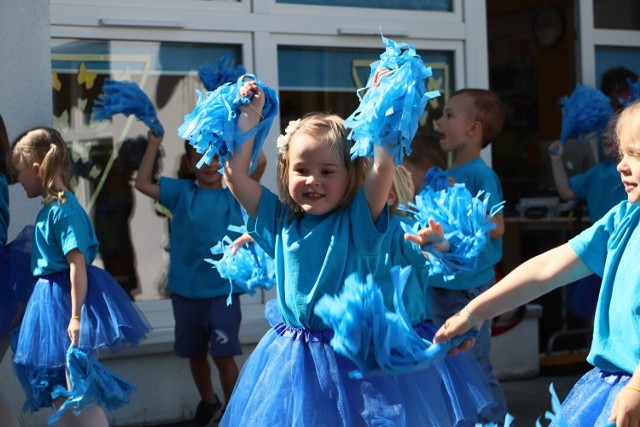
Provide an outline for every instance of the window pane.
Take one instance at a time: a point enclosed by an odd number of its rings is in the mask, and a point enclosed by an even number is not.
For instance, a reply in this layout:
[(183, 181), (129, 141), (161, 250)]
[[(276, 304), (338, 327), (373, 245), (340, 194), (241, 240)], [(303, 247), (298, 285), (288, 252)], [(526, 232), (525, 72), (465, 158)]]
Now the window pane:
[(593, 0), (594, 16), (594, 22), (595, 28), (604, 29), (631, 30), (640, 30), (640, 3), (636, 0)]
[(316, 5), (332, 6), (353, 7), (388, 9), (411, 10), (438, 11), (453, 11), (453, 0), (276, 0), (277, 3), (293, 4)]
[[(284, 129), (290, 120), (296, 119), (307, 113), (317, 111), (330, 111), (346, 118), (359, 106), (356, 90), (365, 86), (370, 72), (370, 64), (380, 58), (380, 49), (362, 49), (299, 47), (283, 46), (278, 49), (278, 61), (281, 109), (281, 127)], [(453, 51), (437, 51), (419, 52), (426, 64), (432, 68), (433, 76), (427, 80), (427, 90), (439, 90), (443, 95), (430, 100), (427, 106), (427, 111), (421, 123), (424, 130), (429, 131), (434, 129), (436, 119), (440, 116), (442, 107), (452, 88), (454, 72), (453, 67)]]
[[(132, 116), (116, 115), (109, 120), (98, 122), (92, 120), (93, 105), (101, 91), (106, 78), (134, 81), (156, 106), (158, 117), (165, 130), (163, 146), (164, 154), (158, 165), (158, 174), (177, 177), (184, 144), (176, 132), (185, 115), (192, 111), (196, 100), (195, 89), (205, 91), (197, 73), (201, 66), (214, 66), (224, 54), (237, 61), (241, 56), (241, 47), (210, 44), (52, 39), (52, 74), (54, 125), (61, 133), (71, 148), (73, 162), (77, 173), (76, 193), (92, 218), (100, 244), (99, 261), (127, 291), (141, 294), (137, 299), (154, 299), (165, 295), (166, 277), (168, 266), (168, 234), (169, 220), (156, 209), (152, 200), (133, 189), (135, 175), (146, 146), (147, 127)], [(211, 254), (205, 252), (203, 259)]]
[(601, 76), (609, 69), (622, 66), (640, 75), (640, 48), (612, 47), (602, 47), (596, 46), (596, 67), (597, 87), (600, 87)]

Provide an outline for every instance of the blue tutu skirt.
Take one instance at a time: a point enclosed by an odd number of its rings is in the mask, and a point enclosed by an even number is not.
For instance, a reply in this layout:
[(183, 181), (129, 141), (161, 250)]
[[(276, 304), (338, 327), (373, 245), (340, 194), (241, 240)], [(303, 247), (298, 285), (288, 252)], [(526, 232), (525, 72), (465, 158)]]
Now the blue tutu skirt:
[(0, 249), (0, 339), (7, 337), (10, 330), (19, 323), (21, 314), (23, 313), (36, 281), (31, 272), (30, 263), (33, 238), (33, 226), (28, 226), (12, 241)]
[[(71, 304), (69, 271), (39, 277), (25, 311), (24, 317), (14, 344), (14, 368), (27, 397), (25, 408), (34, 411), (51, 405), (51, 393), (57, 384), (66, 387), (65, 371), (67, 351), (70, 345), (67, 329), (70, 320)], [(81, 311), (80, 334), (78, 348), (89, 356), (96, 357), (100, 350), (114, 350), (127, 346), (134, 346), (144, 340), (151, 329), (145, 317), (120, 286), (106, 271), (90, 265), (87, 269), (87, 294)]]
[[(492, 397), (491, 390), (481, 374), (482, 370), (466, 357), (458, 356), (447, 356), (440, 367), (439, 372), (442, 378), (442, 393), (448, 397), (449, 411), (453, 426), (474, 426), (481, 421), (488, 418), (495, 403)], [(432, 341), (438, 328), (433, 322), (424, 322), (413, 327), (421, 338)]]
[[(452, 406), (458, 406), (448, 401), (456, 396), (446, 394), (442, 391), (458, 386), (454, 381), (446, 385), (442, 373), (443, 365), (438, 363), (426, 369), (402, 375), (380, 375), (356, 379), (349, 378), (349, 372), (358, 368), (345, 357), (335, 353), (330, 344), (333, 331), (312, 331), (283, 324), (279, 313), (273, 304), (267, 304), (267, 319), (273, 326), (261, 340), (245, 364), (226, 410), (220, 426), (300, 426), (321, 425), (346, 427), (380, 425), (409, 426), (425, 425), (434, 426), (454, 426), (457, 418), (452, 416)], [(486, 400), (479, 408), (492, 403)]]
[(609, 373), (595, 367), (578, 380), (562, 404), (563, 415), (570, 427), (592, 426), (598, 427), (607, 425), (615, 399), (624, 386), (628, 384), (631, 377), (628, 373)]

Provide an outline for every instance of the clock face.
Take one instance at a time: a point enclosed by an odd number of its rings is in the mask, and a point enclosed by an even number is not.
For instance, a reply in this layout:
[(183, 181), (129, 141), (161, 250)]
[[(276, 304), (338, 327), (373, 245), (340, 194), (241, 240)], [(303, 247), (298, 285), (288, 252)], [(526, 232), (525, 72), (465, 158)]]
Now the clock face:
[(559, 10), (553, 7), (544, 7), (537, 12), (534, 18), (533, 29), (534, 36), (537, 43), (543, 47), (553, 47), (562, 37), (564, 28), (564, 23), (563, 18)]

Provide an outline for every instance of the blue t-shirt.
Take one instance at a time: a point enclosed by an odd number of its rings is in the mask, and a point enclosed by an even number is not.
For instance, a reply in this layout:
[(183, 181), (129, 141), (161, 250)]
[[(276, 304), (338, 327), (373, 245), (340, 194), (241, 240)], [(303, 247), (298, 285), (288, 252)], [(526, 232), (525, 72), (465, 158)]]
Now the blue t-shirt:
[(388, 231), (384, 236), (381, 246), (381, 259), (375, 275), (375, 282), (380, 288), (383, 294), (385, 306), (390, 310), (394, 311), (394, 298), (395, 290), (389, 274), (390, 269), (395, 266), (412, 266), (411, 273), (408, 278), (403, 294), (403, 303), (413, 326), (432, 319), (432, 302), (427, 286), (429, 279), (429, 265), (427, 259), (413, 247), (411, 243), (404, 239), (404, 231), (401, 227), (402, 221), (411, 224), (415, 221), (408, 218), (396, 215), (390, 215)]
[[(227, 235), (233, 239), (239, 235), (228, 230), (229, 225), (244, 226), (241, 207), (228, 189), (205, 189), (198, 187), (192, 180), (182, 180), (160, 177), (160, 203), (172, 212), (170, 239), (170, 267), (168, 285), (170, 291), (187, 298), (205, 298), (223, 296), (229, 293), (229, 281), (220, 277), (218, 271), (204, 259), (208, 258), (216, 259), (209, 250)], [(234, 293), (240, 292), (240, 288), (234, 288)]]
[(572, 190), (577, 198), (586, 201), (588, 212), (593, 223), (601, 218), (614, 206), (622, 201), (627, 199), (627, 195), (621, 182), (620, 174), (616, 169), (616, 164), (611, 161), (605, 161), (598, 164), (584, 173), (571, 177), (569, 181)]
[(9, 202), (8, 185), (6, 177), (4, 175), (0, 175), (0, 246), (6, 245), (8, 237), (8, 229), (10, 217), (9, 206)]
[(65, 191), (66, 200), (62, 203), (56, 200), (46, 203), (37, 215), (34, 233), (34, 245), (31, 257), (31, 266), (34, 277), (69, 270), (69, 266), (66, 256), (70, 251), (77, 248), (84, 256), (86, 266), (91, 265), (97, 256), (98, 244), (94, 229), (86, 212), (73, 193)]
[(257, 218), (249, 218), (247, 227), (252, 237), (274, 260), (278, 303), (284, 322), (289, 325), (315, 330), (328, 330), (327, 326), (314, 313), (315, 304), (324, 294), (337, 295), (342, 289), (346, 278), (352, 273), (358, 272), (363, 281), (366, 275), (374, 273), (381, 255), (381, 240), (388, 227), (388, 209), (383, 212), (375, 225), (372, 221), (368, 205), (362, 188), (348, 207), (321, 215), (306, 214), (298, 218), (290, 218), (288, 206), (280, 202), (277, 196), (262, 186)]
[[(457, 273), (454, 279), (446, 281), (440, 276), (432, 276), (431, 286), (454, 290), (465, 290), (475, 288), (486, 284), (495, 279), (494, 265), (499, 262), (502, 256), (502, 238), (496, 239), (489, 238), (487, 244), (486, 249), (479, 254), (476, 271), (466, 271)], [(459, 183), (463, 183), (473, 197), (481, 191), (489, 194), (489, 209), (503, 201), (503, 196), (500, 182), (496, 173), (479, 157), (460, 166), (448, 169), (445, 173)]]
[(593, 225), (569, 241), (570, 245), (583, 262), (595, 273), (602, 277), (602, 283), (596, 310), (592, 344), (587, 360), (596, 367), (609, 372), (625, 372), (632, 375), (640, 363), (640, 296), (640, 264), (637, 257), (640, 252), (640, 208), (624, 200)]

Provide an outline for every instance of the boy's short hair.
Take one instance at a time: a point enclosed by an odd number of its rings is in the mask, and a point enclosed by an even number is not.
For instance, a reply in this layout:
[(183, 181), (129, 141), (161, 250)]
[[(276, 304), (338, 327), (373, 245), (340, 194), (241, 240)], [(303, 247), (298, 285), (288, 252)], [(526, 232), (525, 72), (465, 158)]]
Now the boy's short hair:
[(614, 67), (607, 70), (602, 76), (600, 85), (600, 89), (605, 95), (610, 96), (616, 90), (629, 90), (629, 81), (634, 82), (638, 82), (638, 75), (634, 72), (624, 67), (620, 66), (621, 67)]
[(447, 168), (447, 154), (440, 145), (439, 138), (430, 130), (419, 129), (410, 145), (411, 153), (403, 158), (405, 162), (419, 169), (427, 171), (433, 166), (437, 166), (444, 170)]
[(482, 148), (488, 146), (501, 132), (504, 124), (505, 116), (505, 112), (503, 104), (499, 97), (492, 91), (486, 89), (466, 88), (454, 92), (451, 97), (458, 95), (466, 95), (472, 98), (475, 111), (475, 115), (474, 120), (481, 122), (483, 127), (483, 139)]

